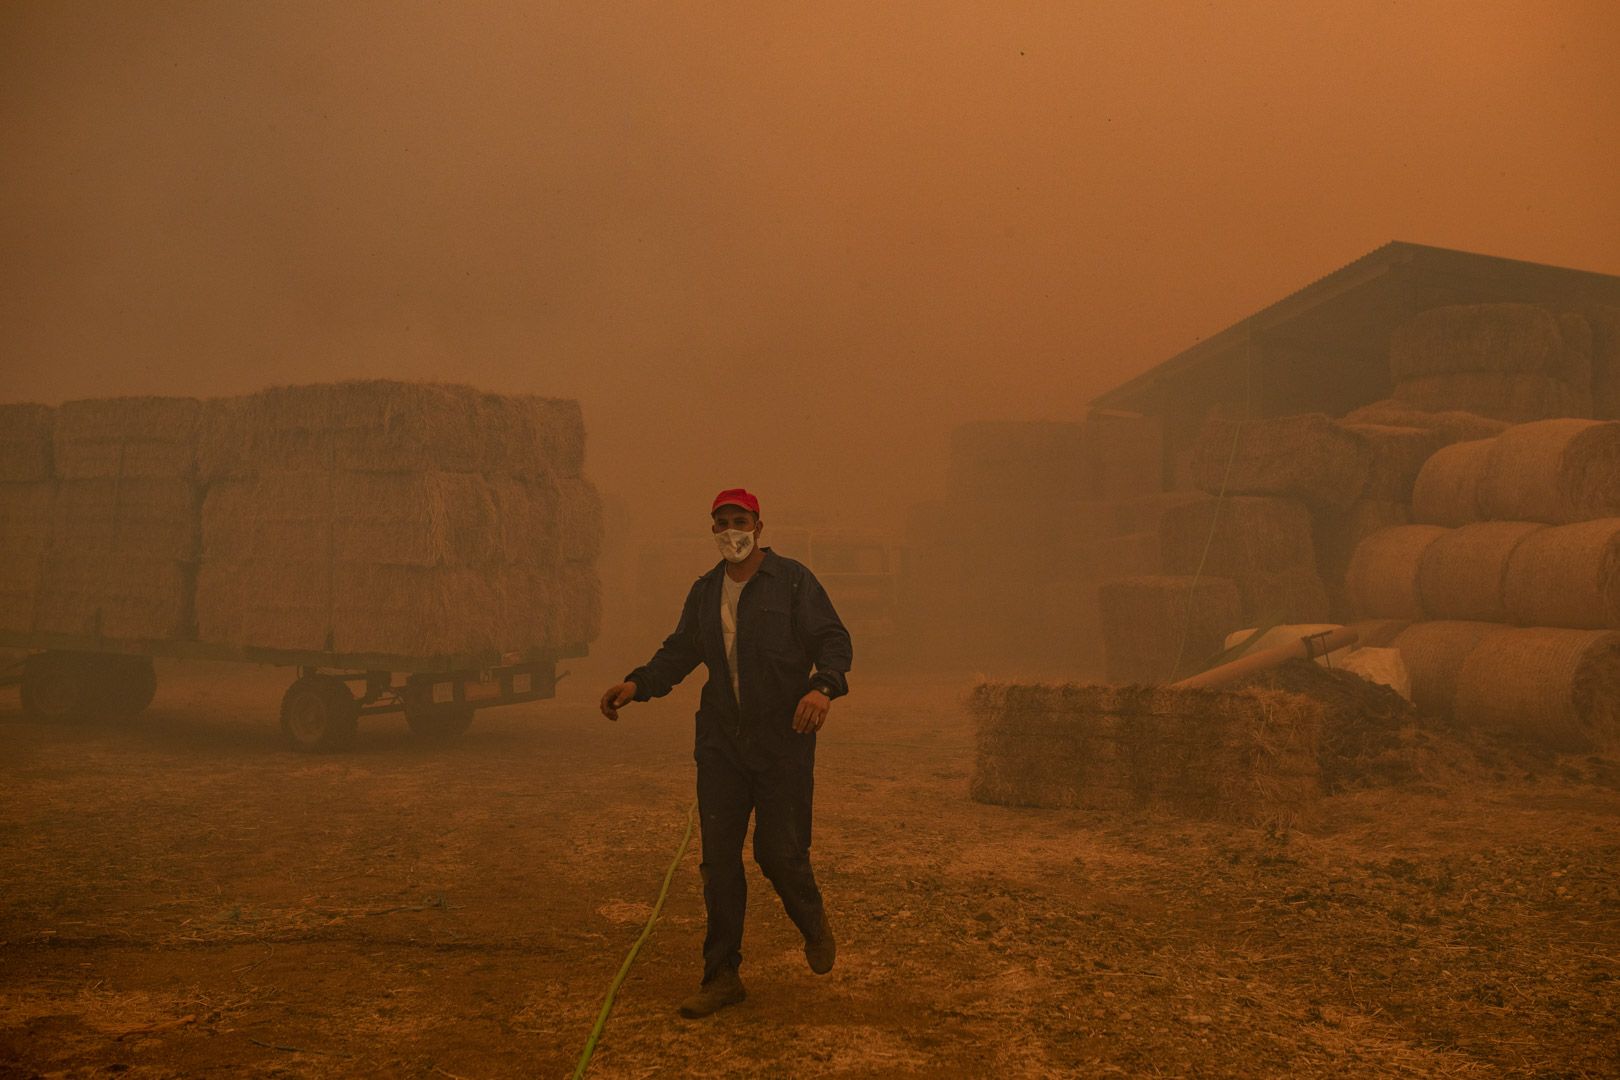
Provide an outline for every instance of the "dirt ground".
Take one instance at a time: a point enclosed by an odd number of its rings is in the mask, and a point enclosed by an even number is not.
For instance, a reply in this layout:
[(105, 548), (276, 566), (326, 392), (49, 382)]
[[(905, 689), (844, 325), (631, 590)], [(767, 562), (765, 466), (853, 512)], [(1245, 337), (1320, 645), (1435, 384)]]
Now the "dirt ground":
[[(625, 983), (590, 1076), (1592, 1076), (1620, 1074), (1620, 772), (1608, 759), (1485, 759), (1432, 782), (1333, 796), (1313, 821), (1284, 835), (1173, 818), (1009, 809), (970, 802), (971, 734), (959, 705), (961, 679), (856, 680), (854, 695), (837, 703), (820, 747), (814, 856), (841, 939), (836, 971), (812, 976), (774, 894), (754, 869), (744, 968), (750, 1000), (705, 1022), (677, 1020), (673, 1005), (696, 985), (703, 921), (695, 844), (679, 865), (664, 914)], [(5, 798), (0, 803), (0, 1076), (567, 1076), (578, 1058), (609, 983), (649, 913), (692, 802), (691, 721), (696, 686), (607, 723), (591, 710), (597, 675), (570, 678), (559, 701), (486, 712), (458, 745), (424, 748), (391, 716), (364, 725), (357, 750), (334, 758), (284, 752), (274, 718), (285, 672), (168, 663), (154, 709), (135, 723), (51, 728), (22, 717), (13, 691), (0, 696)]]

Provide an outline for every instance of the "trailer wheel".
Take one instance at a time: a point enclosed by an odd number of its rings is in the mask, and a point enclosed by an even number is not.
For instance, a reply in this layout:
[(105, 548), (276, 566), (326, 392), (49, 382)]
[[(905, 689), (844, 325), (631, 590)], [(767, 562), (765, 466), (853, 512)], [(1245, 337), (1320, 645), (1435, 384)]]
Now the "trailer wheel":
[(144, 712), (154, 700), (157, 684), (154, 666), (151, 658), (142, 656), (109, 656), (96, 673), (95, 708), (115, 717), (130, 718)]
[(83, 720), (94, 708), (98, 683), (88, 665), (82, 657), (70, 653), (48, 652), (26, 658), (20, 690), (22, 708), (33, 719), (51, 722)]
[(464, 704), (441, 704), (413, 707), (407, 704), (406, 711), (407, 722), (413, 734), (424, 739), (445, 740), (460, 736), (468, 730), (473, 722), (475, 710), (473, 706)]
[(359, 706), (344, 681), (328, 675), (311, 674), (302, 676), (291, 685), (284, 696), (281, 708), (281, 728), (292, 749), (310, 753), (341, 750), (351, 745), (357, 733)]

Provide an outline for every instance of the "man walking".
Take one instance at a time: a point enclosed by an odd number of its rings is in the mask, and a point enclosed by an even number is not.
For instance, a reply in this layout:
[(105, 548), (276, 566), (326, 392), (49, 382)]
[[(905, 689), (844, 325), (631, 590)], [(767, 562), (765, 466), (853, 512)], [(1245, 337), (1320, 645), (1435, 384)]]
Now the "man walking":
[(709, 670), (696, 719), (695, 757), (702, 844), (701, 870), (708, 921), (701, 988), (679, 1006), (688, 1019), (705, 1016), (747, 997), (739, 973), (747, 891), (742, 854), (750, 813), (754, 816), (753, 856), (803, 936), (808, 964), (819, 975), (833, 968), (836, 946), (809, 859), (815, 743), (833, 698), (845, 695), (852, 656), (851, 640), (823, 587), (807, 567), (758, 544), (763, 527), (757, 498), (744, 489), (728, 489), (714, 498), (710, 526), (724, 559), (690, 588), (677, 626), (651, 659), (603, 694), (599, 707), (611, 721), (626, 704), (664, 696), (702, 661)]

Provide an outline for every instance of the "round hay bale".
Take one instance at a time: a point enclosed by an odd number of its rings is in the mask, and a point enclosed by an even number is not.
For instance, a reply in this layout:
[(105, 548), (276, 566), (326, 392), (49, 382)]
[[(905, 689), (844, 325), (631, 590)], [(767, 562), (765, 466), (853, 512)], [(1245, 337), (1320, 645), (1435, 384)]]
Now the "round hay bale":
[(1212, 494), (1275, 496), (1297, 498), (1315, 506), (1342, 507), (1356, 499), (1365, 487), (1372, 449), (1364, 439), (1319, 413), (1249, 421), (1236, 421), (1214, 418), (1207, 422), (1195, 444), (1192, 469), (1195, 485)]
[(1555, 419), (1513, 426), (1490, 443), (1476, 497), (1482, 514), (1491, 518), (1564, 524), (1620, 515), (1620, 422), (1576, 419)]
[(1373, 424), (1344, 424), (1345, 429), (1360, 437), (1368, 445), (1369, 457), (1367, 481), (1362, 492), (1362, 499), (1409, 503), (1417, 475), (1428, 458), (1445, 443), (1435, 431), (1419, 427), (1390, 426)]
[(1513, 551), (1506, 568), (1503, 587), (1505, 609), (1513, 621), (1522, 625), (1570, 628), (1620, 628), (1620, 517), (1547, 528), (1526, 536)]
[(1487, 372), (1464, 372), (1423, 376), (1398, 382), (1394, 390), (1395, 399), (1423, 409), (1458, 409), (1515, 423), (1558, 417), (1590, 415), (1591, 404), (1589, 388), (1583, 396), (1575, 387), (1559, 378), (1537, 374), (1510, 375)]
[(1310, 513), (1300, 501), (1275, 497), (1251, 496), (1227, 496), (1167, 507), (1161, 519), (1161, 554), (1165, 569), (1174, 574), (1202, 574), (1228, 578), (1314, 566)]
[(1540, 628), (1507, 629), (1485, 636), (1466, 658), (1458, 674), (1455, 707), (1457, 721), (1466, 726), (1562, 751), (1582, 751), (1612, 747), (1620, 734), (1620, 632)]
[(1453, 714), (1459, 676), (1464, 662), (1479, 643), (1489, 635), (1508, 629), (1496, 623), (1465, 621), (1433, 621), (1414, 623), (1396, 635), (1392, 643), (1400, 652), (1411, 679), (1411, 699), (1423, 715), (1444, 718)]
[(1225, 634), (1242, 623), (1242, 607), (1237, 587), (1229, 578), (1148, 575), (1111, 580), (1099, 586), (1098, 598), (1109, 681), (1125, 684), (1157, 684), (1196, 670), (1195, 665), (1219, 651)]
[(1431, 432), (1442, 445), (1488, 438), (1500, 433), (1509, 426), (1506, 422), (1455, 409), (1433, 411), (1415, 408), (1410, 404), (1386, 398), (1356, 409), (1344, 417), (1346, 424), (1417, 428)]
[(1412, 502), (1414, 522), (1455, 528), (1483, 519), (1479, 506), (1478, 491), (1486, 466), (1492, 440), (1486, 439), (1452, 444), (1439, 450), (1425, 462), (1415, 481)]
[(1435, 619), (1505, 622), (1509, 616), (1504, 602), (1503, 588), (1510, 556), (1524, 538), (1548, 527), (1532, 522), (1495, 521), (1471, 523), (1438, 537), (1426, 550), (1419, 565), (1418, 589), (1424, 611)]
[(1390, 341), (1390, 371), (1396, 382), (1443, 374), (1473, 373), (1532, 374), (1565, 378), (1590, 362), (1591, 334), (1583, 318), (1557, 314), (1536, 305), (1520, 302), (1440, 306), (1417, 314), (1395, 328)]
[(1357, 546), (1347, 571), (1345, 584), (1347, 601), (1352, 611), (1360, 618), (1396, 618), (1421, 619), (1424, 615), (1418, 584), (1418, 569), (1425, 551), (1447, 531), (1437, 526), (1410, 525), (1389, 527), (1372, 533)]

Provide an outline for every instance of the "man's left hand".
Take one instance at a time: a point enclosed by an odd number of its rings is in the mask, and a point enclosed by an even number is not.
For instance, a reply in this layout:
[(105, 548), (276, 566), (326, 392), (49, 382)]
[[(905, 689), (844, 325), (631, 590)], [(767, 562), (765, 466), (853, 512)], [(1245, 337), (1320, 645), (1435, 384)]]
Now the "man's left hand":
[(800, 699), (794, 716), (793, 727), (796, 732), (806, 734), (819, 731), (827, 719), (830, 707), (830, 699), (821, 690), (811, 690)]

